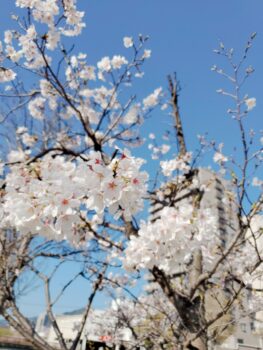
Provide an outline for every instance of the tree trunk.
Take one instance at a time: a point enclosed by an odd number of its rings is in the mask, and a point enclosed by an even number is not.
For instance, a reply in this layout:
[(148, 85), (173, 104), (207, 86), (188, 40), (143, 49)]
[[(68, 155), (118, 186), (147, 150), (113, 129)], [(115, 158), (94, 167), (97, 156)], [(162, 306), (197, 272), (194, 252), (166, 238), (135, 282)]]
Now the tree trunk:
[[(202, 253), (200, 249), (195, 251), (193, 255), (193, 259), (189, 276), (190, 288), (192, 289), (202, 272)], [(202, 350), (207, 350), (207, 342), (205, 334), (202, 334), (198, 337), (195, 340), (191, 341), (195, 335), (194, 333), (189, 333), (189, 335), (186, 347), (183, 349)], [(198, 312), (199, 328), (203, 327), (205, 324), (205, 315), (204, 296), (204, 292), (202, 288), (199, 288), (197, 292), (195, 297), (199, 299), (199, 308)]]

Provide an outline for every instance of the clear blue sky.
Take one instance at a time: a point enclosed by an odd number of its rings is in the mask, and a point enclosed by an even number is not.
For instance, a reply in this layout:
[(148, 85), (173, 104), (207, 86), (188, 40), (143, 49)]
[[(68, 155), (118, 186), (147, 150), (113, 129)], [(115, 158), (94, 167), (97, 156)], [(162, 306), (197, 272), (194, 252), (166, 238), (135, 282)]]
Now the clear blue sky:
[[(246, 86), (246, 91), (250, 97), (257, 97), (257, 106), (250, 115), (248, 123), (253, 125), (255, 129), (263, 128), (262, 117), (260, 113), (262, 109), (263, 79), (263, 4), (262, 0), (160, 0), (79, 0), (80, 8), (86, 11), (86, 18), (87, 26), (83, 34), (76, 42), (76, 51), (87, 52), (90, 63), (94, 63), (103, 56), (117, 54), (125, 54), (125, 50), (122, 45), (122, 37), (127, 36), (136, 36), (140, 33), (151, 36), (147, 46), (152, 50), (152, 58), (145, 64), (145, 77), (137, 83), (136, 87), (138, 95), (143, 97), (152, 92), (154, 88), (167, 85), (166, 80), (166, 74), (176, 71), (181, 82), (182, 89), (180, 103), (181, 113), (188, 143), (192, 148), (196, 143), (196, 135), (207, 131), (211, 137), (219, 141), (223, 140), (229, 151), (236, 142), (236, 126), (226, 113), (229, 104), (227, 99), (217, 94), (216, 89), (227, 86), (222, 79), (210, 70), (213, 64), (221, 65), (222, 59), (212, 52), (222, 40), (227, 47), (234, 47), (238, 53), (243, 48), (249, 35), (256, 31), (258, 35), (253, 48), (250, 53), (247, 65), (251, 64), (255, 67), (256, 71)], [(7, 1), (1, 0), (2, 5), (0, 15), (0, 31), (10, 28), (9, 13), (14, 10), (13, 1)], [(30, 315), (39, 313), (40, 307), (40, 294), (31, 294), (26, 298), (23, 307)], [(82, 305), (83, 288), (79, 288), (73, 293), (73, 297), (65, 299), (65, 303), (71, 306), (71, 310)], [(158, 112), (155, 113), (153, 131), (157, 132), (160, 122), (165, 127), (170, 119), (158, 118)]]

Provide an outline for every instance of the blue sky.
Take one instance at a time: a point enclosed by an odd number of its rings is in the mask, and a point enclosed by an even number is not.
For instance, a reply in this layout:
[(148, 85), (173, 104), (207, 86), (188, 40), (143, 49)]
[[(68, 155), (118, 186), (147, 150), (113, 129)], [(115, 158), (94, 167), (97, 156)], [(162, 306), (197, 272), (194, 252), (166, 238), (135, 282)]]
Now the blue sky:
[[(156, 88), (160, 86), (167, 86), (166, 75), (176, 71), (182, 87), (180, 102), (180, 108), (188, 145), (193, 148), (196, 144), (196, 135), (208, 132), (211, 138), (225, 142), (226, 148), (230, 153), (234, 144), (238, 143), (237, 128), (226, 112), (231, 102), (226, 98), (218, 95), (215, 91), (222, 87), (228, 88), (226, 82), (210, 70), (213, 64), (220, 66), (223, 60), (212, 52), (222, 40), (226, 47), (233, 47), (240, 54), (251, 32), (259, 32), (246, 64), (251, 64), (257, 69), (245, 87), (244, 93), (257, 98), (257, 106), (250, 114), (247, 123), (256, 129), (263, 129), (262, 117), (260, 113), (262, 109), (263, 59), (263, 0), (161, 0), (79, 0), (79, 7), (86, 11), (86, 20), (87, 26), (82, 36), (76, 40), (76, 51), (87, 52), (91, 65), (104, 56), (118, 54), (126, 54), (121, 41), (124, 36), (131, 36), (136, 37), (140, 33), (151, 36), (146, 48), (152, 49), (152, 58), (145, 64), (145, 78), (136, 82), (136, 90), (139, 97), (145, 97)], [(30, 315), (38, 314), (41, 309), (40, 292), (33, 292), (24, 299), (22, 307)], [(84, 287), (79, 287), (66, 298), (63, 303), (72, 309), (77, 308), (86, 302)], [(14, 10), (14, 1), (2, 1), (5, 5), (0, 12), (0, 31), (13, 27), (8, 17), (9, 13)], [(171, 122), (156, 110), (153, 120), (146, 125), (149, 131), (158, 132), (160, 125), (164, 128)], [(58, 284), (63, 283), (61, 278)]]
[(122, 43), (121, 38), (125, 35), (135, 36), (139, 33), (150, 35), (148, 46), (152, 49), (152, 58), (146, 65), (144, 79), (141, 83), (140, 90), (144, 94), (161, 85), (166, 86), (166, 74), (176, 71), (181, 82), (182, 87), (180, 107), (188, 139), (195, 138), (196, 134), (208, 131), (212, 138), (232, 140), (236, 125), (227, 117), (228, 100), (216, 94), (215, 90), (226, 84), (221, 78), (209, 70), (214, 63), (219, 64), (223, 61), (212, 52), (218, 45), (219, 41), (223, 41), (227, 47), (234, 47), (239, 53), (251, 32), (257, 31), (258, 35), (247, 64), (254, 64), (256, 72), (247, 86), (247, 93), (257, 97), (258, 107), (251, 115), (251, 119), (256, 122), (256, 114), (260, 109), (262, 76), (263, 70), (261, 62), (263, 58), (263, 28), (262, 21), (263, 5), (261, 1), (249, 1), (235, 0), (227, 1), (195, 0), (181, 1), (171, 0), (161, 1), (157, 0), (149, 1), (91, 1), (87, 7), (87, 27), (86, 32), (89, 38), (86, 44), (91, 58), (98, 58), (104, 55), (119, 52)]

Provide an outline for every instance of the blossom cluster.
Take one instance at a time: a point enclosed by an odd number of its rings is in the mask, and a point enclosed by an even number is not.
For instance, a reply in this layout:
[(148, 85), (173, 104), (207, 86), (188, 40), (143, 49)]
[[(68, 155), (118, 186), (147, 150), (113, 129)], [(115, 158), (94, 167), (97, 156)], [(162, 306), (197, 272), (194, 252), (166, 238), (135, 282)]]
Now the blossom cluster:
[(243, 217), (243, 223), (248, 227), (245, 234), (246, 238), (242, 245), (239, 245), (228, 257), (228, 263), (230, 267), (235, 267), (235, 275), (247, 285), (257, 288), (262, 289), (262, 267), (260, 264), (255, 270), (254, 266), (258, 265), (258, 261), (263, 258), (263, 241), (262, 237), (263, 229), (263, 215), (257, 214), (248, 219), (247, 217)]
[[(100, 140), (102, 144), (110, 144), (111, 147), (117, 138), (127, 143), (140, 144), (141, 140), (135, 127), (143, 122), (143, 115), (147, 114), (152, 108), (158, 105), (163, 94), (161, 88), (157, 89), (140, 103), (133, 98), (127, 101), (122, 100), (120, 88), (121, 84), (130, 84), (132, 76), (136, 77), (142, 74), (141, 64), (152, 55), (150, 50), (141, 51), (146, 40), (140, 36), (138, 47), (132, 37), (124, 37), (124, 47), (129, 48), (134, 47), (136, 52), (131, 62), (125, 57), (119, 54), (103, 57), (93, 65), (86, 61), (87, 55), (82, 53), (70, 55), (64, 48), (62, 37), (66, 36), (79, 35), (84, 25), (83, 20), (84, 12), (77, 11), (76, 0), (17, 0), (15, 6), (28, 9), (28, 20), (25, 26), (21, 26), (18, 30), (5, 30), (3, 43), (0, 42), (0, 61), (9, 61), (17, 67), (22, 67), (31, 72), (38, 73), (41, 77), (35, 88), (23, 95), (29, 97), (27, 104), (29, 115), (38, 122), (32, 121), (32, 125), (40, 126), (47, 119), (53, 123), (54, 118), (71, 123), (73, 119), (77, 119), (84, 128), (97, 126), (96, 135)], [(54, 71), (54, 55), (48, 52), (60, 48), (63, 59), (64, 76), (59, 77), (59, 82), (52, 77), (52, 73), (43, 75), (42, 69), (46, 66), (47, 72)], [(10, 68), (3, 68), (0, 72), (0, 82), (5, 83), (15, 79), (17, 74)], [(22, 140), (32, 144), (34, 138), (29, 135), (30, 139), (24, 136)], [(86, 140), (81, 144), (90, 147), (90, 143), (85, 145)], [(52, 137), (52, 141), (58, 135)], [(11, 85), (6, 88), (12, 89)]]
[[(65, 51), (64, 63), (65, 73), (57, 75), (58, 81), (52, 75), (44, 74), (42, 68), (46, 67), (46, 73), (53, 59), (45, 53), (57, 49), (62, 36), (76, 36), (80, 34), (85, 25), (82, 20), (85, 13), (77, 10), (76, 0), (16, 0), (16, 6), (28, 9), (31, 17), (26, 26), (20, 27), (19, 31), (7, 30), (4, 34), (4, 43), (0, 43), (0, 64), (7, 58), (15, 66), (21, 66), (41, 77), (36, 89), (25, 95), (31, 97), (27, 105), (31, 117), (48, 125), (47, 121), (55, 113), (66, 127), (56, 134), (54, 144), (61, 146), (64, 140), (68, 149), (75, 142), (79, 148), (84, 144), (85, 148), (95, 146), (89, 134), (95, 137), (105, 152), (104, 146), (116, 147), (115, 139), (125, 141), (131, 139), (131, 128), (141, 123), (143, 116), (161, 103), (164, 93), (161, 87), (156, 89), (139, 103), (132, 97), (125, 103), (121, 102), (121, 86), (130, 84), (133, 76), (142, 76), (141, 63), (151, 55), (151, 50), (145, 50), (140, 57), (136, 44), (132, 37), (124, 37), (123, 41), (124, 47), (136, 53), (131, 63), (123, 55), (104, 56), (95, 65), (90, 65), (85, 54), (71, 55)], [(100, 152), (85, 153), (76, 158), (68, 158), (62, 155), (50, 154), (32, 163), (27, 163), (30, 154), (36, 154), (35, 145), (38, 139), (29, 129), (17, 129), (18, 148), (10, 152), (7, 158), (10, 163), (20, 163), (11, 165), (6, 178), (1, 210), (3, 215), (2, 225), (14, 227), (22, 233), (30, 232), (57, 239), (67, 239), (73, 242), (77, 241), (88, 219), (91, 230), (103, 222), (105, 215), (111, 215), (111, 220), (121, 218), (129, 222), (142, 209), (147, 191), (148, 174), (140, 169), (145, 161), (131, 156), (128, 151), (120, 152), (111, 160), (102, 157)], [(192, 152), (187, 152), (171, 159), (160, 161), (160, 167), (167, 182), (159, 191), (163, 197), (160, 201), (166, 205), (158, 213), (158, 217), (147, 222), (143, 221), (136, 237), (132, 236), (127, 246), (124, 264), (127, 268), (151, 268), (156, 265), (169, 274), (175, 273), (191, 260), (193, 250), (202, 249), (205, 267), (216, 257), (216, 248), (220, 245), (218, 212), (208, 206), (197, 207), (189, 201), (180, 202), (178, 206), (171, 202), (162, 201), (170, 190), (167, 181), (179, 185), (184, 183), (185, 176), (191, 169)], [(154, 141), (149, 146), (154, 160), (170, 152), (168, 143), (158, 147)], [(230, 159), (223, 154), (223, 143), (215, 149), (214, 162), (223, 167)], [(16, 78), (16, 73), (10, 68), (0, 67), (0, 82), (9, 82)], [(248, 112), (256, 106), (256, 98), (247, 98), (243, 101)], [(83, 128), (75, 127), (71, 130), (70, 118), (80, 119)], [(258, 240), (262, 232), (262, 219), (259, 228), (254, 229)], [(262, 187), (262, 181), (255, 178), (252, 184)], [(229, 258), (236, 263), (238, 256), (233, 254)], [(245, 263), (240, 265), (240, 276), (244, 271)], [(203, 191), (197, 182), (196, 189)], [(155, 136), (151, 134), (150, 139), (154, 140)], [(163, 104), (162, 110), (168, 106)]]
[[(16, 6), (22, 8), (30, 8), (32, 12), (33, 17), (36, 22), (47, 24), (49, 31), (46, 35), (51, 37), (48, 39), (50, 43), (53, 41), (57, 42), (56, 37), (62, 34), (66, 36), (75, 36), (81, 34), (82, 28), (86, 26), (82, 21), (84, 15), (84, 11), (78, 11), (76, 7), (76, 0), (66, 0), (62, 1), (58, 0), (16, 0)], [(62, 15), (65, 19), (65, 26), (63, 27), (56, 28), (56, 20), (58, 15)], [(57, 46), (52, 44), (52, 50)]]
[(133, 236), (126, 250), (126, 254), (124, 262), (125, 267), (129, 269), (136, 268), (152, 268), (156, 265), (168, 274), (172, 274), (180, 271), (184, 264), (188, 263), (193, 251), (199, 248), (203, 250), (204, 258), (213, 258), (208, 256), (210, 248), (211, 253), (216, 244), (218, 227), (217, 223), (217, 219), (210, 209), (206, 208), (196, 211), (191, 204), (184, 203), (178, 207), (164, 207), (159, 213), (159, 218), (153, 222), (142, 222), (141, 227), (138, 233), (138, 237)]
[(2, 224), (10, 224), (22, 233), (37, 233), (57, 239), (67, 239), (71, 241), (78, 241), (78, 233), (83, 225), (83, 221), (90, 219), (92, 224), (102, 222), (105, 211), (109, 211), (116, 218), (122, 217), (126, 220), (131, 220), (132, 216), (143, 208), (143, 198), (146, 193), (146, 183), (148, 176), (146, 172), (140, 171), (143, 160), (132, 157), (125, 151), (120, 158), (112, 160), (107, 166), (103, 161), (100, 152), (91, 152), (86, 160), (67, 160), (64, 156), (47, 155), (41, 160), (28, 165), (17, 164), (11, 167), (11, 171), (6, 178), (6, 191), (3, 204), (5, 215), (5, 220)]
[(225, 144), (221, 143), (218, 145), (218, 149), (215, 153), (213, 157), (214, 162), (220, 165), (220, 166), (224, 166), (225, 163), (228, 162), (228, 157), (225, 156), (222, 151), (224, 145)]
[[(72, 118), (78, 119), (80, 114), (85, 121), (90, 124), (98, 125), (102, 116), (106, 110), (111, 110), (112, 114), (109, 119), (106, 127), (113, 132), (120, 131), (119, 126), (122, 124), (128, 134), (127, 125), (134, 126), (142, 122), (146, 106), (142, 107), (140, 103), (129, 103), (124, 107), (115, 88), (111, 85), (106, 83), (104, 85), (92, 87), (86, 83), (92, 81), (104, 80), (103, 74), (106, 71), (104, 67), (107, 57), (105, 57), (97, 63), (97, 67), (88, 64), (86, 60), (86, 55), (81, 54), (70, 57), (70, 64), (66, 67), (65, 72), (66, 83), (69, 89), (74, 92), (78, 90), (78, 94), (72, 99), (71, 104), (65, 104), (59, 93), (49, 81), (45, 79), (40, 79), (38, 93), (34, 94), (28, 105), (29, 112), (32, 118), (42, 121), (50, 114), (57, 110), (59, 104), (59, 116), (61, 119), (68, 120)], [(109, 62), (109, 69), (120, 69), (122, 64), (128, 64), (128, 61), (123, 57), (119, 56), (115, 56)], [(109, 137), (112, 133), (106, 133)], [(148, 108), (154, 107), (149, 105)]]
[[(24, 59), (24, 65), (30, 69), (37, 69), (42, 67), (51, 62), (51, 58), (41, 51), (41, 40), (45, 40), (45, 46), (48, 50), (52, 50), (56, 49), (60, 41), (61, 36), (76, 36), (80, 34), (85, 24), (82, 20), (85, 13), (76, 9), (76, 0), (66, 0), (62, 1), (58, 0), (16, 0), (16, 6), (20, 8), (29, 8), (34, 22), (30, 20), (30, 25), (24, 28), (22, 32), (10, 30), (5, 31), (4, 41), (5, 47), (1, 43), (0, 48), (1, 57), (7, 57), (12, 63), (17, 63)], [(11, 69), (7, 69), (5, 73), (0, 74), (0, 82), (6, 82), (14, 79), (15, 75)], [(38, 24), (48, 26), (43, 33), (38, 32)]]
[(160, 162), (161, 168), (164, 175), (164, 176), (169, 177), (173, 175), (175, 171), (179, 171), (183, 173), (185, 173), (189, 171), (191, 167), (190, 164), (192, 157), (192, 153), (190, 152), (185, 153), (187, 154), (181, 155), (170, 160)]

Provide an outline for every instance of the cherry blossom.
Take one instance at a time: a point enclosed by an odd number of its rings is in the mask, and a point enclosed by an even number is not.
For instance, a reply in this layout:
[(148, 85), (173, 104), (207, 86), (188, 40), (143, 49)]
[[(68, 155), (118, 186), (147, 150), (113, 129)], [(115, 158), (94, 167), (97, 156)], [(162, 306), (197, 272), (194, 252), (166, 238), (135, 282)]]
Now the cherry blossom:
[(124, 65), (128, 63), (128, 62), (125, 58), (125, 57), (119, 55), (115, 55), (115, 57), (114, 55), (111, 61), (112, 67), (115, 69), (119, 69)]
[(28, 105), (28, 108), (30, 113), (32, 117), (36, 119), (41, 120), (44, 118), (45, 105), (46, 99), (42, 97), (36, 97), (36, 98), (30, 101)]
[(124, 37), (123, 39), (123, 43), (125, 48), (129, 48), (133, 46), (133, 38), (131, 37)]
[(124, 116), (123, 119), (123, 123), (128, 125), (131, 124), (136, 123), (139, 119), (139, 117), (141, 113), (141, 109), (139, 104), (135, 104), (137, 105), (133, 105), (129, 110)]
[(26, 160), (26, 155), (24, 151), (20, 148), (16, 150), (12, 150), (9, 154), (8, 157), (8, 161), (11, 163), (22, 162)]
[(221, 152), (217, 152), (215, 153), (213, 158), (214, 162), (221, 164), (223, 164), (228, 161), (228, 157), (224, 156)]
[[(143, 65), (151, 55), (151, 50), (145, 48), (146, 37), (140, 35), (138, 42), (127, 36), (122, 39), (124, 47), (133, 49), (126, 51), (125, 56), (118, 53), (104, 56), (97, 62), (90, 62), (90, 56), (85, 53), (79, 53), (67, 47), (68, 37), (79, 35), (85, 26), (83, 12), (78, 10), (76, 0), (17, 0), (16, 4), (20, 9), (30, 9), (22, 22), (17, 16), (18, 29), (5, 31), (3, 40), (0, 44), (0, 82), (7, 83), (14, 80), (20, 69), (34, 77), (34, 84), (30, 87), (31, 80), (25, 81), (25, 86), (16, 81), (3, 88), (7, 97), (19, 98), (18, 109), (26, 107), (25, 117), (13, 116), (15, 109), (8, 116), (17, 127), (7, 144), (12, 146), (0, 162), (1, 188), (0, 214), (2, 231), (14, 231), (21, 237), (43, 236), (49, 240), (67, 240), (73, 247), (80, 244), (95, 245), (102, 249), (106, 259), (105, 265), (123, 267), (133, 274), (145, 269), (158, 270), (176, 298), (186, 305), (188, 314), (195, 314), (195, 301), (200, 299), (200, 310), (206, 306), (200, 296), (229, 283), (227, 279), (242, 286), (253, 283), (262, 271), (260, 265), (263, 253), (262, 232), (262, 198), (254, 203), (254, 199), (249, 197), (247, 190), (252, 184), (257, 195), (262, 188), (262, 181), (255, 175), (262, 161), (262, 149), (252, 153), (254, 132), (250, 132), (247, 140), (245, 129), (241, 138), (244, 150), (244, 166), (223, 153), (223, 144), (208, 143), (204, 137), (200, 138), (201, 148), (194, 154), (186, 150), (184, 143), (177, 135), (184, 135), (178, 124), (179, 110), (175, 96), (176, 85), (170, 77), (169, 83), (171, 99), (167, 100), (161, 86), (140, 101), (138, 95), (126, 94), (125, 87), (132, 87), (134, 77), (143, 78)], [(159, 137), (152, 132), (154, 128), (148, 131), (151, 142), (148, 146), (153, 159), (162, 159), (157, 163), (158, 171), (154, 175), (150, 164), (151, 178), (143, 168), (146, 161), (123, 147), (143, 144), (146, 130), (140, 133), (139, 127), (157, 105), (161, 113), (169, 107), (169, 114), (175, 118), (173, 125), (176, 132), (167, 131), (163, 144), (158, 144)], [(197, 162), (208, 145), (214, 149), (213, 161), (223, 168), (227, 161), (238, 171), (226, 174), (231, 179), (226, 181), (219, 175), (197, 166)], [(160, 281), (153, 275), (156, 280), (147, 289), (158, 297), (159, 306), (167, 305), (168, 313), (173, 321), (182, 316)], [(233, 96), (238, 110), (243, 106), (241, 115), (236, 117), (242, 130), (242, 117), (256, 106), (256, 99), (245, 96), (240, 102), (236, 96), (221, 90), (222, 95)], [(200, 283), (193, 287), (192, 279), (197, 253), (201, 255)], [(113, 281), (125, 284), (129, 282), (129, 277), (121, 272), (121, 276), (111, 276)], [(172, 134), (177, 137), (178, 153), (173, 149)], [(180, 329), (193, 334), (191, 329), (181, 322)], [(213, 67), (215, 71), (223, 75), (224, 71)], [(150, 315), (158, 316), (157, 312), (149, 311)], [(228, 113), (236, 115), (236, 110), (232, 109)], [(144, 207), (150, 208), (148, 216)], [(115, 310), (122, 304), (116, 302)], [(141, 296), (140, 301), (144, 301), (147, 297)], [(220, 50), (226, 50), (220, 43)]]
[[(210, 209), (199, 210), (196, 217), (194, 207), (186, 203), (178, 208), (170, 207), (163, 208), (159, 213), (159, 218), (153, 222), (142, 222), (141, 227), (138, 233), (138, 237), (132, 237), (126, 250), (124, 263), (127, 268), (146, 268), (150, 269), (157, 265), (164, 271), (169, 274), (177, 273), (181, 268), (184, 261), (187, 263), (189, 254), (199, 247), (204, 249), (204, 256), (209, 256), (209, 251), (216, 243), (216, 239), (219, 243), (219, 236), (217, 239), (217, 220)], [(210, 233), (207, 235), (208, 227)]]
[(143, 104), (145, 108), (151, 108), (156, 106), (159, 102), (159, 100), (162, 94), (162, 88), (157, 88), (159, 89), (155, 89), (153, 93), (148, 96), (143, 100)]
[(151, 50), (147, 49), (149, 50), (144, 50), (143, 56), (142, 57), (143, 59), (147, 59), (151, 57)]
[(245, 100), (245, 105), (246, 103), (247, 109), (248, 111), (252, 110), (256, 105), (256, 98), (249, 98)]
[(224, 147), (223, 143), (220, 143), (218, 147), (218, 149), (215, 153), (213, 157), (214, 162), (217, 163), (222, 166), (228, 161), (228, 157), (227, 157), (222, 153), (223, 145)]
[(60, 40), (60, 35), (61, 35), (59, 31), (58, 31), (54, 28), (53, 28), (49, 30), (47, 37), (47, 42), (46, 47), (50, 50), (54, 50), (57, 46)]
[(16, 74), (13, 70), (4, 68), (1, 67), (0, 70), (0, 82), (5, 83), (3, 82), (8, 82), (14, 80), (16, 78)]
[[(144, 162), (140, 159), (131, 157), (129, 153), (125, 151), (120, 158), (113, 160), (109, 165), (105, 165), (99, 152), (91, 152), (87, 161), (71, 162), (60, 156), (53, 158), (48, 155), (41, 161), (27, 167), (21, 164), (13, 167), (11, 172), (7, 176), (6, 181), (7, 185), (4, 206), (6, 214), (6, 221), (14, 224), (16, 228), (22, 232), (30, 231), (34, 233), (39, 233), (53, 237), (63, 234), (63, 239), (69, 239), (73, 237), (76, 242), (78, 238), (75, 233), (81, 224), (80, 215), (80, 206), (85, 204), (88, 210), (94, 210), (100, 218), (104, 214), (104, 210), (108, 208), (111, 214), (117, 217), (123, 217), (127, 220), (131, 220), (133, 215), (143, 208), (143, 198), (146, 194), (146, 183), (148, 176), (146, 172), (141, 172), (140, 168)], [(25, 156), (23, 152), (12, 151), (9, 156), (9, 162), (23, 161)], [(13, 200), (17, 196), (18, 200)], [(63, 230), (67, 226), (67, 231)]]
[(192, 156), (192, 154), (193, 153), (189, 152), (185, 154), (186, 155), (175, 157), (177, 158), (166, 161), (161, 161), (160, 163), (164, 176), (168, 177), (172, 175), (174, 171), (178, 170), (183, 172), (184, 173), (190, 170), (190, 164)]
[(103, 72), (108, 72), (110, 71), (112, 67), (111, 65), (111, 61), (109, 57), (107, 56), (108, 57), (103, 57), (97, 64), (98, 68)]

